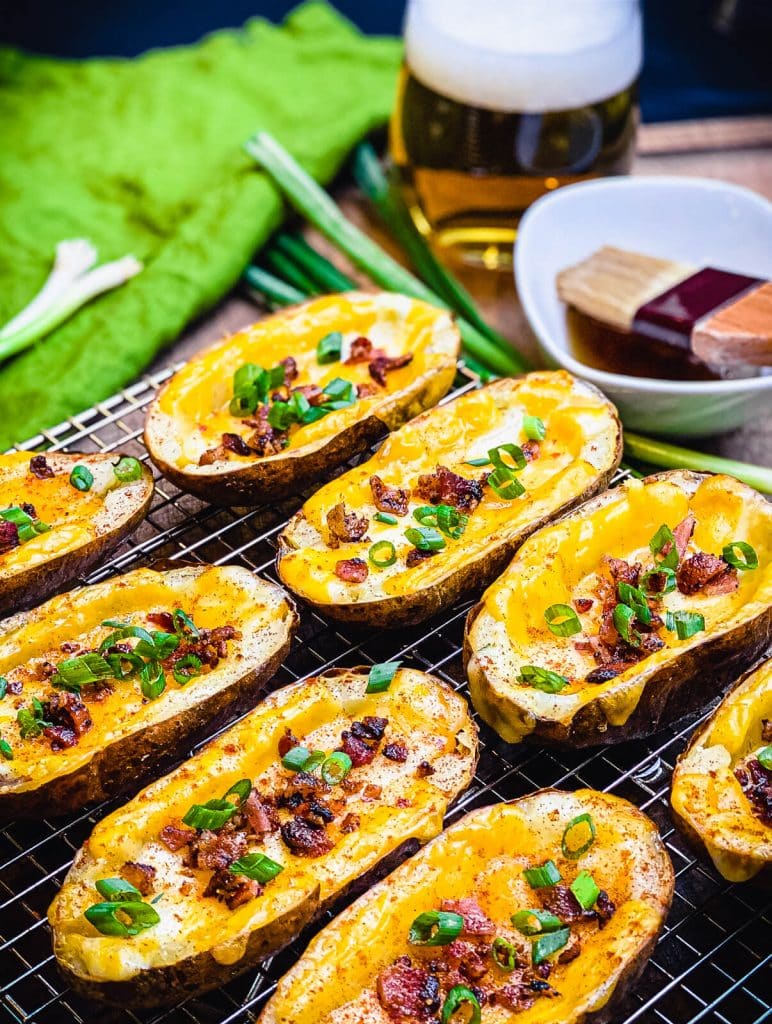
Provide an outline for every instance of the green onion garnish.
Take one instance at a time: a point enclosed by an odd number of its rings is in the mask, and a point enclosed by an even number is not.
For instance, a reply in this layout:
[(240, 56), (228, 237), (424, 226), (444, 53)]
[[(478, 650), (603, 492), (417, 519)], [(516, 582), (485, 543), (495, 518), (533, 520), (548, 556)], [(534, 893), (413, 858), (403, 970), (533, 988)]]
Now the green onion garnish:
[(70, 484), (76, 489), (82, 492), (86, 492), (90, 490), (94, 481), (93, 475), (87, 467), (78, 463), (72, 470), (69, 479)]
[(528, 415), (524, 415), (522, 425), (524, 433), (529, 440), (540, 441), (544, 440), (546, 433), (546, 428), (543, 420), (539, 417)]
[(231, 873), (244, 876), (261, 883), (269, 882), (284, 870), (284, 866), (276, 862), (263, 853), (250, 853), (230, 864), (228, 869)]
[[(160, 916), (153, 906), (144, 902), (111, 901), (94, 904), (84, 912), (84, 917), (103, 935), (126, 937), (135, 935), (159, 923)], [(130, 923), (124, 922), (127, 916)]]
[(121, 878), (107, 878), (96, 880), (95, 886), (100, 895), (106, 900), (114, 902), (142, 902), (142, 895), (138, 889), (129, 882)]
[(435, 506), (422, 506), (415, 509), (413, 513), (414, 518), (423, 526), (430, 527), (437, 527), (444, 534), (454, 539), (459, 539), (463, 533), (468, 523), (468, 517), (458, 512), (456, 508), (452, 506), (442, 504)]
[(282, 386), (285, 382), (286, 371), (284, 365), (279, 364), (270, 370), (266, 370), (256, 364), (246, 363), (237, 369), (233, 378), (233, 392), (234, 396), (230, 403), (229, 410), (230, 414), (237, 417), (249, 416), (254, 413), (258, 405), (267, 403), (271, 390)]
[(640, 580), (640, 585), (642, 590), (650, 595), (659, 596), (669, 594), (676, 589), (676, 575), (674, 569), (662, 566), (644, 572)]
[(13, 760), (14, 756), (12, 748), (10, 744), (4, 739), (0, 739), (0, 755), (6, 760)]
[(32, 709), (22, 707), (17, 712), (17, 721), (22, 739), (34, 738), (40, 736), (44, 729), (54, 724), (46, 719), (43, 705), (38, 698), (32, 698)]
[(143, 696), (149, 700), (157, 699), (164, 691), (166, 687), (165, 674), (162, 666), (157, 662), (151, 661), (146, 663), (139, 673), (140, 683), (140, 688)]
[(505, 939), (501, 937), (496, 937), (493, 942), (491, 949), (491, 956), (498, 967), (507, 972), (513, 971), (517, 965), (517, 956), (515, 947)]
[(757, 755), (757, 759), (764, 768), (768, 770), (772, 770), (772, 745), (768, 745), (760, 750)]
[(532, 959), (534, 964), (537, 965), (543, 962), (556, 952), (567, 944), (570, 936), (570, 928), (562, 928), (562, 929), (546, 934), (535, 941), (532, 946)]
[(401, 660), (373, 665), (369, 672), (367, 685), (365, 693), (369, 694), (378, 693), (387, 691), (397, 671), (402, 664)]
[(544, 613), (545, 620), (549, 629), (555, 636), (568, 637), (582, 631), (581, 624), (575, 612), (570, 606), (563, 604), (554, 604), (547, 608)]
[(489, 474), (486, 482), (498, 497), (504, 500), (513, 500), (525, 493), (525, 488), (514, 475), (513, 471), (505, 467), (499, 467)]
[[(740, 541), (734, 541), (724, 547), (722, 553), (723, 559), (731, 566), (741, 571), (752, 570), (758, 568), (759, 562), (758, 556), (754, 548), (746, 542)], [(734, 553), (740, 551), (740, 556)]]
[(617, 604), (614, 609), (612, 617), (614, 626), (621, 637), (629, 644), (634, 647), (639, 647), (641, 643), (641, 637), (639, 633), (632, 628), (632, 623), (636, 616), (634, 610), (626, 604)]
[(83, 685), (93, 683), (99, 680), (114, 677), (113, 669), (106, 659), (96, 652), (92, 652), (84, 655), (67, 659), (57, 666), (57, 672), (51, 678), (51, 685), (57, 688), (69, 690), (78, 693)]
[(302, 770), (306, 773), (313, 772), (317, 768), (324, 763), (327, 758), (326, 752), (317, 750), (310, 753), (308, 758), (304, 764)]
[(490, 464), (490, 459), (486, 456), (484, 457), (474, 458), (465, 461), (463, 464), (476, 467), (486, 466)]
[(374, 520), (387, 525), (396, 525), (398, 521), (396, 517), (390, 514), (379, 511), (374, 514)]
[[(510, 471), (517, 470), (522, 470), (527, 464), (527, 460), (521, 447), (512, 443), (506, 443), (488, 450), (488, 461), (497, 469), (502, 469)], [(504, 460), (502, 452), (507, 454), (513, 459), (511, 463)]]
[(553, 860), (548, 860), (540, 867), (523, 869), (523, 876), (531, 887), (535, 889), (554, 885), (561, 881), (561, 875)]
[(562, 923), (558, 917), (546, 910), (521, 910), (511, 916), (512, 924), (524, 935), (531, 936), (554, 931), (562, 927)]
[(409, 528), (405, 530), (405, 535), (409, 542), (416, 548), (421, 551), (437, 551), (446, 548), (446, 541), (438, 531), (432, 527), (420, 527), (418, 528)]
[(685, 640), (704, 630), (705, 628), (705, 620), (703, 614), (682, 610), (674, 612), (667, 611), (665, 624), (668, 631), (675, 631), (679, 640)]
[(336, 785), (341, 783), (349, 773), (352, 767), (352, 761), (348, 754), (342, 751), (335, 751), (326, 758), (321, 768), (321, 778), (329, 785)]
[[(679, 555), (673, 531), (664, 523), (651, 539), (649, 545), (657, 567), (664, 567), (674, 570), (678, 567)], [(664, 547), (668, 547), (667, 553), (663, 555), (662, 552)]]
[(591, 874), (587, 871), (581, 871), (571, 884), (570, 889), (580, 904), (584, 909), (589, 909), (593, 907), (598, 898), (600, 891)]
[(303, 770), (307, 762), (311, 752), (301, 744), (290, 749), (281, 759), (282, 766), (288, 770), (297, 772)]
[(118, 481), (122, 483), (132, 482), (140, 479), (142, 475), (142, 466), (138, 459), (131, 457), (121, 457), (113, 467), (114, 474)]
[(547, 693), (558, 693), (570, 682), (567, 678), (555, 672), (531, 665), (523, 665), (517, 678), (519, 682), (523, 682)]
[(646, 625), (651, 624), (651, 613), (646, 595), (642, 590), (625, 582), (620, 582), (617, 588), (620, 600), (634, 611), (636, 618), (642, 623)]
[(572, 819), (567, 826), (563, 834), (561, 846), (563, 854), (567, 859), (575, 860), (582, 856), (592, 846), (596, 833), (594, 823), (590, 813), (583, 813)]
[(181, 685), (185, 685), (190, 679), (200, 675), (202, 670), (202, 661), (195, 655), (189, 653), (174, 663), (173, 672), (175, 680)]
[(481, 1008), (477, 998), (469, 987), (462, 985), (457, 985), (449, 990), (441, 1011), (441, 1024), (450, 1024), (452, 1018), (465, 1002), (471, 1006), (471, 1013), (466, 1019), (465, 1024), (481, 1024)]
[(211, 830), (216, 830), (222, 827), (236, 813), (237, 805), (227, 799), (213, 799), (203, 804), (195, 804), (191, 806), (182, 819), (185, 825), (200, 830), (204, 829)]
[(383, 540), (375, 543), (371, 546), (368, 552), (368, 558), (372, 565), (378, 568), (386, 568), (392, 565), (396, 562), (396, 550), (394, 544), (389, 541)]
[(324, 336), (318, 343), (316, 352), (317, 362), (322, 365), (340, 361), (343, 339), (341, 332), (335, 331)]
[(183, 610), (178, 608), (174, 611), (172, 616), (175, 630), (179, 635), (188, 635), (195, 639), (200, 638), (200, 632), (192, 620)]
[(464, 921), (462, 915), (454, 912), (433, 910), (419, 914), (411, 924), (408, 935), (408, 941), (411, 945), (434, 946), (448, 945), (455, 940), (461, 932)]
[(6, 696), (8, 685), (8, 680), (4, 677), (0, 677), (0, 700)]
[(248, 778), (244, 778), (234, 783), (224, 795), (226, 800), (233, 795), (238, 797), (239, 804), (243, 804), (248, 798), (252, 789), (252, 781)]
[(39, 519), (34, 519), (17, 506), (12, 506), (4, 510), (0, 510), (0, 519), (16, 524), (19, 543), (25, 543), (43, 533), (50, 531), (51, 527)]

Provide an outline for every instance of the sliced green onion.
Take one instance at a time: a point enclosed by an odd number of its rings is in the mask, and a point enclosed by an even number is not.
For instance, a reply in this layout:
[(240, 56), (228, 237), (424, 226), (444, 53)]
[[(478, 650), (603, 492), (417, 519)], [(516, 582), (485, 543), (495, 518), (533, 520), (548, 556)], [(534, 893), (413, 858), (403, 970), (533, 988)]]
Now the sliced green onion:
[(519, 682), (523, 682), (547, 693), (558, 693), (570, 682), (567, 678), (555, 672), (531, 665), (523, 665), (517, 678)]
[(636, 616), (632, 608), (624, 604), (617, 604), (614, 609), (612, 615), (614, 627), (622, 638), (629, 644), (634, 647), (639, 647), (641, 643), (641, 635), (632, 627), (632, 623)]
[(152, 635), (146, 629), (136, 626), (118, 624), (111, 620), (106, 620), (101, 625), (119, 625), (118, 629), (106, 637), (99, 646), (99, 653), (103, 652), (114, 646), (122, 640), (136, 638), (144, 644), (143, 650), (151, 656), (155, 656), (155, 644)]
[(374, 520), (387, 525), (396, 525), (398, 521), (397, 517), (390, 514), (379, 511), (374, 514)]
[(375, 543), (371, 546), (368, 552), (368, 560), (377, 568), (386, 568), (396, 563), (396, 550), (394, 544), (389, 541), (383, 540)]
[(142, 695), (149, 700), (157, 699), (164, 691), (166, 687), (165, 674), (162, 666), (157, 662), (148, 662), (140, 672), (139, 676)]
[(457, 985), (449, 990), (441, 1011), (441, 1024), (450, 1024), (452, 1018), (464, 1003), (471, 1005), (471, 1013), (466, 1019), (465, 1024), (481, 1024), (481, 1010), (479, 1002), (473, 991), (465, 985)]
[(420, 527), (418, 528), (409, 528), (405, 530), (405, 535), (408, 541), (417, 549), (421, 551), (437, 551), (446, 548), (446, 542), (443, 536), (435, 529), (431, 527)]
[(202, 671), (202, 661), (195, 655), (189, 653), (174, 663), (173, 672), (174, 678), (180, 685), (184, 685), (191, 679), (200, 675)]
[(600, 890), (589, 871), (581, 871), (571, 884), (570, 889), (582, 907), (586, 910), (592, 908), (600, 895)]
[(103, 679), (114, 677), (113, 668), (107, 660), (98, 653), (94, 652), (65, 660), (58, 665), (56, 674), (50, 678), (53, 687), (79, 692), (82, 686)]
[(498, 967), (507, 972), (513, 971), (517, 965), (517, 955), (515, 947), (505, 939), (501, 937), (496, 937), (493, 942), (491, 948), (491, 956)]
[(411, 945), (432, 946), (440, 946), (447, 945), (454, 941), (462, 931), (464, 921), (463, 916), (455, 912), (433, 910), (419, 914), (414, 920), (410, 927), (408, 935), (408, 941)]
[(420, 506), (413, 510), (413, 517), (420, 525), (427, 526), (437, 526), (437, 506), (431, 505), (426, 506)]
[(133, 457), (121, 457), (113, 467), (114, 474), (119, 482), (124, 483), (132, 482), (140, 479), (142, 475), (142, 467), (140, 461)]
[(535, 889), (554, 885), (561, 881), (561, 875), (555, 863), (550, 859), (540, 866), (535, 868), (523, 869), (523, 876), (531, 887)]
[(384, 692), (388, 690), (393, 679), (402, 662), (400, 661), (392, 661), (394, 662), (379, 663), (372, 666), (369, 672), (366, 693), (370, 694)]
[(243, 804), (248, 798), (252, 789), (252, 781), (248, 778), (244, 778), (233, 784), (225, 794), (224, 799), (228, 799), (232, 795), (237, 796), (239, 804)]
[(468, 516), (462, 514), (456, 508), (446, 505), (436, 505), (437, 525), (441, 532), (452, 539), (459, 539), (463, 534), (468, 523)]
[[(679, 558), (677, 546), (673, 532), (667, 525), (663, 523), (648, 543), (657, 566), (674, 570), (678, 568)], [(662, 553), (665, 547), (668, 547), (667, 554)]]
[[(104, 656), (111, 668), (113, 676), (116, 680), (120, 681), (132, 678), (140, 673), (145, 667), (145, 661), (138, 655), (131, 651), (127, 652), (121, 652), (109, 653)], [(124, 663), (129, 663), (129, 668), (124, 669)]]
[[(731, 566), (741, 571), (752, 570), (758, 568), (759, 562), (758, 556), (754, 548), (746, 542), (740, 541), (734, 541), (724, 547), (722, 553), (723, 559)], [(740, 551), (740, 558), (735, 552)]]
[(307, 762), (311, 752), (301, 744), (290, 749), (281, 759), (282, 766), (288, 770), (297, 772), (303, 770)]
[(563, 928), (538, 938), (532, 945), (532, 960), (535, 965), (542, 963), (552, 955), (567, 944), (570, 936), (570, 928)]
[(93, 475), (87, 467), (78, 463), (72, 470), (69, 479), (70, 484), (76, 489), (82, 492), (86, 492), (90, 490), (93, 485), (94, 479)]
[(18, 506), (12, 506), (4, 510), (0, 510), (0, 519), (11, 522), (16, 526), (19, 543), (26, 543), (41, 534), (50, 531), (51, 527), (39, 519), (34, 519)]
[(99, 894), (103, 899), (114, 902), (142, 902), (142, 895), (136, 887), (122, 878), (107, 878), (98, 880), (94, 883)]
[(511, 470), (505, 467), (499, 467), (489, 474), (486, 482), (498, 497), (504, 500), (513, 500), (525, 493), (525, 489), (521, 482), (516, 478)]
[(768, 745), (760, 750), (757, 755), (757, 759), (764, 768), (768, 770), (772, 770), (772, 745)]
[(229, 864), (229, 871), (234, 874), (244, 876), (261, 883), (267, 883), (277, 876), (284, 870), (284, 866), (273, 860), (263, 853), (251, 853)]
[(175, 630), (179, 635), (188, 635), (194, 639), (200, 638), (200, 632), (192, 620), (183, 610), (178, 608), (174, 611), (172, 616)]
[(307, 773), (313, 772), (317, 768), (323, 764), (327, 758), (326, 752), (322, 751), (312, 751), (303, 766), (303, 771)]
[(317, 362), (322, 365), (340, 361), (343, 341), (343, 335), (338, 330), (327, 334), (318, 342), (316, 353)]
[(473, 458), (474, 459), (465, 460), (464, 464), (471, 466), (478, 467), (490, 465), (490, 460), (486, 455), (485, 457)]
[(226, 799), (213, 799), (203, 804), (195, 804), (191, 806), (182, 819), (184, 824), (198, 830), (217, 830), (227, 823), (236, 812), (237, 805)]
[(349, 773), (352, 767), (352, 761), (349, 755), (342, 751), (336, 751), (328, 756), (321, 767), (321, 778), (329, 785), (336, 785), (341, 783)]
[(13, 760), (14, 756), (12, 748), (10, 744), (4, 739), (0, 739), (0, 755), (6, 760)]
[(17, 721), (22, 739), (34, 738), (42, 734), (43, 729), (52, 726), (52, 722), (46, 720), (44, 708), (42, 702), (37, 698), (32, 698), (32, 709), (24, 707), (20, 708), (17, 712)]
[(573, 818), (568, 824), (563, 834), (561, 845), (563, 854), (567, 859), (575, 860), (582, 856), (592, 845), (595, 839), (596, 832), (594, 823), (590, 813), (583, 813)]
[[(488, 462), (498, 469), (502, 469), (511, 471), (516, 470), (522, 470), (527, 464), (527, 460), (521, 447), (512, 443), (505, 443), (488, 450)], [(508, 454), (513, 459), (511, 464), (504, 460), (502, 453)]]
[[(152, 637), (154, 648), (154, 657), (159, 660), (163, 660), (167, 658), (177, 650), (180, 642), (180, 638), (177, 634), (172, 634), (159, 631), (153, 631)], [(136, 650), (139, 652), (140, 645), (138, 644)]]
[(705, 620), (703, 614), (682, 610), (674, 612), (666, 611), (666, 628), (670, 631), (675, 631), (679, 640), (684, 640), (689, 638), (700, 632), (705, 630)]
[[(94, 904), (84, 912), (84, 917), (103, 935), (126, 937), (136, 935), (159, 923), (160, 916), (153, 906), (144, 902), (111, 901)], [(124, 918), (128, 916), (130, 923), (125, 923)]]
[[(640, 580), (641, 589), (647, 594), (655, 596), (663, 596), (676, 590), (676, 572), (672, 569), (664, 566), (660, 566), (644, 573)], [(660, 581), (663, 581), (660, 587)]]
[(0, 677), (0, 700), (6, 696), (8, 685), (8, 680), (4, 677)]
[(536, 416), (524, 415), (522, 425), (523, 431), (529, 440), (540, 441), (544, 440), (546, 433), (546, 428), (543, 420)]
[(524, 935), (531, 936), (554, 931), (561, 928), (562, 923), (558, 917), (546, 910), (521, 910), (511, 916), (512, 924)]
[(646, 625), (651, 624), (651, 613), (646, 595), (641, 589), (633, 586), (626, 582), (620, 582), (617, 588), (620, 600), (634, 611), (636, 618), (642, 623)]
[(582, 631), (582, 627), (576, 613), (570, 606), (563, 604), (555, 604), (548, 607), (543, 614), (549, 629), (555, 636), (568, 637)]

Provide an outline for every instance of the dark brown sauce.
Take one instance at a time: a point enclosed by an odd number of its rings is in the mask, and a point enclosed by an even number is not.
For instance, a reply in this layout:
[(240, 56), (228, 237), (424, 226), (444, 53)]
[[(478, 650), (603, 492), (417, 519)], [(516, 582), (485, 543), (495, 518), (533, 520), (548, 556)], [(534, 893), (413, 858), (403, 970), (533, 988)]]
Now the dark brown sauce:
[(670, 380), (718, 380), (718, 375), (685, 349), (679, 349), (635, 333), (618, 330), (584, 315), (570, 308), (567, 312), (567, 322), (570, 353), (580, 362), (592, 368), (625, 375)]

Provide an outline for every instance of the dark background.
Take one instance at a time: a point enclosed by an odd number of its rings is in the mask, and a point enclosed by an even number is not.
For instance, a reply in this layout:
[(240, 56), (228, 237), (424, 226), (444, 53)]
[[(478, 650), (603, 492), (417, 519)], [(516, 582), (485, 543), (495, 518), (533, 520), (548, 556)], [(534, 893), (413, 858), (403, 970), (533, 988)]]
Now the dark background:
[[(646, 57), (641, 86), (643, 119), (651, 121), (729, 114), (766, 113), (772, 112), (772, 0), (644, 0)], [(2, 0), (0, 7), (0, 40), (33, 51), (67, 57), (102, 55), (134, 55), (150, 48), (188, 43), (219, 27), (237, 26), (256, 14), (278, 22), (296, 4), (290, 0), (66, 0)], [(399, 33), (405, 0), (334, 0), (336, 6), (367, 33)], [(716, 24), (729, 19), (734, 10), (734, 22), (720, 31)]]

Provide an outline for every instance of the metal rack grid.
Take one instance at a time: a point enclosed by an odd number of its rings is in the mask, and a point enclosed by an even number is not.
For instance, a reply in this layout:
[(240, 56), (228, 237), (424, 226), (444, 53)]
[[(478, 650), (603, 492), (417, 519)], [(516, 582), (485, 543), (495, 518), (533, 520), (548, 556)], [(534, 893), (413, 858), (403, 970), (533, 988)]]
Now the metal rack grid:
[[(754, 885), (730, 886), (708, 866), (697, 860), (673, 826), (668, 813), (669, 778), (674, 762), (700, 717), (695, 716), (650, 739), (591, 751), (557, 751), (531, 746), (510, 746), (481, 724), (481, 756), (474, 782), (449, 815), (450, 822), (474, 807), (519, 796), (544, 786), (591, 787), (614, 792), (632, 801), (657, 822), (676, 870), (676, 892), (667, 927), (639, 983), (615, 1024), (756, 1024), (771, 1020), (772, 902)], [(239, 1024), (255, 1020), (280, 976), (290, 967), (321, 922), (281, 953), (217, 991), (162, 1011), (105, 1010), (76, 997), (59, 978), (51, 951), (45, 912), (68, 868), (73, 855), (98, 820), (121, 802), (114, 800), (66, 819), (13, 823), (0, 830), (0, 1007), (6, 1020), (51, 1024), (103, 1022), (111, 1024)], [(150, 514), (139, 528), (87, 582), (162, 559), (241, 564), (274, 580), (275, 541), (288, 515), (303, 499), (295, 499), (282, 508), (243, 510), (215, 508), (180, 492), (161, 478)], [(279, 686), (335, 665), (378, 662), (401, 657), (412, 666), (431, 672), (466, 693), (459, 643), (468, 603), (461, 603), (423, 627), (389, 633), (333, 625), (304, 607), (292, 653), (274, 681)], [(144, 412), (159, 386), (173, 371), (147, 376), (110, 399), (20, 446), (27, 450), (42, 446), (75, 450), (117, 450), (146, 459), (141, 440)], [(477, 384), (465, 371), (450, 398)]]

